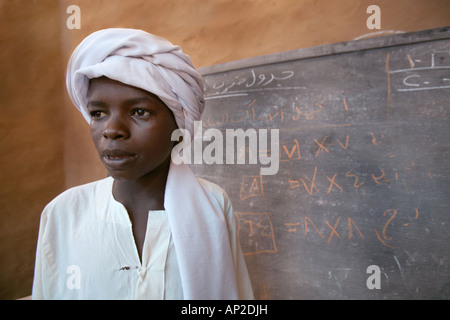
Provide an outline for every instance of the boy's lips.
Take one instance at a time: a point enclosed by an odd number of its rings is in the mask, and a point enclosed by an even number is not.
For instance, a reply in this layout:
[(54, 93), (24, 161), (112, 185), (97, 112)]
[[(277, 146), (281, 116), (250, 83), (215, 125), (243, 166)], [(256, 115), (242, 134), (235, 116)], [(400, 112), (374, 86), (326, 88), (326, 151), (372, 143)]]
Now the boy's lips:
[(103, 161), (108, 168), (114, 169), (118, 169), (128, 164), (137, 158), (137, 156), (135, 153), (124, 151), (126, 150), (114, 149), (107, 149), (102, 152), (102, 157)]

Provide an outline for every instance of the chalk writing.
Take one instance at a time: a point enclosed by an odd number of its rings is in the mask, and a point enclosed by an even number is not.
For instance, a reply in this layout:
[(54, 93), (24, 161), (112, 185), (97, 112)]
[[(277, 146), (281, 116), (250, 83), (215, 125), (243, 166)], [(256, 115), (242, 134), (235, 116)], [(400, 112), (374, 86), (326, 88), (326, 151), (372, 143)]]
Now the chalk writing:
[(243, 175), (242, 180), (240, 192), (240, 199), (243, 200), (249, 198), (249, 197), (260, 196), (264, 194), (263, 189), (263, 184), (262, 177), (261, 175), (255, 176), (249, 176)]
[[(391, 178), (389, 179), (384, 169), (375, 169), (372, 173), (368, 174), (367, 172), (355, 174), (354, 168), (351, 168), (343, 174), (336, 172), (332, 174), (325, 174), (325, 179), (323, 179), (319, 182), (317, 177), (318, 175), (318, 168), (316, 165), (311, 175), (305, 175), (301, 177), (287, 177), (287, 181), (290, 189), (304, 189), (308, 195), (312, 195), (315, 193), (320, 193), (324, 192), (328, 194), (335, 192), (343, 192), (345, 187), (350, 183), (353, 188), (357, 190), (361, 187), (365, 185), (367, 186), (367, 182), (372, 182), (379, 186), (386, 186), (399, 180), (400, 174), (395, 171), (390, 171)], [(361, 175), (365, 176), (365, 181), (361, 181)]]
[(244, 255), (248, 255), (262, 253), (277, 253), (277, 248), (275, 242), (274, 232), (272, 222), (269, 213), (247, 213), (235, 212), (238, 223), (238, 235), (242, 250)]
[(385, 184), (389, 182), (389, 180), (385, 178), (385, 174), (384, 170), (380, 169), (381, 174), (379, 176), (375, 176), (373, 173), (371, 176), (375, 182), (377, 184), (382, 185), (380, 184)]
[(259, 124), (264, 125), (270, 124), (274, 126), (294, 124), (306, 121), (319, 120), (322, 114), (323, 116), (327, 110), (342, 110), (343, 114), (349, 110), (349, 106), (346, 97), (339, 96), (339, 97), (310, 102), (305, 102), (299, 103), (297, 97), (293, 101), (287, 102), (281, 105), (272, 105), (266, 106), (267, 101), (257, 101), (257, 99), (248, 100), (242, 106), (235, 108), (231, 111), (227, 109), (223, 109), (213, 114), (209, 114), (204, 121), (204, 126), (214, 128), (220, 126), (225, 126), (242, 123), (249, 122), (254, 126)]
[[(306, 239), (307, 238), (315, 235), (319, 237), (318, 239), (323, 239), (324, 243), (328, 245), (333, 241), (354, 240), (366, 240), (371, 231), (368, 229), (363, 232), (362, 228), (358, 224), (353, 217), (342, 218), (340, 215), (333, 220), (323, 219), (321, 224), (318, 218), (313, 218), (306, 216), (300, 221), (290, 221), (284, 223), (285, 229), (289, 234), (302, 233)], [(377, 227), (374, 230), (374, 234), (381, 245), (390, 248), (396, 247), (388, 243), (393, 241), (394, 237), (388, 230), (399, 212), (397, 209), (392, 209), (392, 208), (385, 211), (382, 215), (388, 219), (386, 221), (379, 231)], [(413, 212), (415, 213), (414, 220), (419, 219), (419, 209), (415, 208)], [(410, 222), (401, 224), (401, 227), (406, 227), (410, 226)]]
[(243, 76), (236, 76), (230, 79), (214, 82), (210, 85), (208, 80), (206, 83), (210, 88), (209, 92), (205, 97), (206, 100), (238, 96), (245, 96), (250, 92), (264, 91), (266, 90), (307, 89), (301, 86), (288, 87), (284, 87), (280, 84), (285, 80), (287, 80), (294, 76), (294, 71), (290, 70), (282, 71), (276, 74), (274, 73), (267, 74), (263, 73), (258, 73), (252, 68), (250, 72)]
[(343, 191), (342, 187), (335, 182), (335, 178), (336, 178), (338, 174), (336, 174), (338, 173), (334, 174), (332, 178), (331, 178), (327, 176), (327, 178), (330, 182), (330, 183), (327, 193), (330, 193), (332, 190), (333, 186), (334, 186), (340, 190), (341, 191)]
[[(380, 144), (380, 140), (377, 140), (376, 136), (375, 136), (374, 132), (370, 132), (372, 138), (371, 143), (372, 141), (372, 144), (376, 146)], [(384, 134), (382, 133), (380, 137), (381, 140), (384, 139)]]
[(348, 149), (349, 137), (351, 136), (347, 135), (346, 136), (346, 140), (345, 144), (342, 143), (339, 138), (336, 138), (337, 143), (338, 142), (342, 149), (346, 150)]
[(328, 137), (326, 136), (320, 141), (322, 142), (318, 142), (317, 139), (314, 139), (314, 141), (318, 146), (317, 151), (315, 157), (317, 158), (320, 152), (325, 152), (329, 153), (329, 150), (325, 147), (330, 145), (332, 144), (328, 141), (327, 140)]
[(405, 59), (409, 63), (409, 68), (404, 68), (393, 70), (388, 65), (387, 68), (389, 85), (391, 85), (399, 92), (420, 91), (427, 90), (446, 89), (450, 88), (450, 52), (448, 51), (435, 51), (430, 53), (426, 59), (419, 57), (415, 57), (410, 53), (406, 55)]
[[(315, 184), (316, 177), (317, 171), (317, 167), (315, 167), (314, 173), (312, 179), (312, 180), (307, 176), (305, 176), (305, 179), (309, 182), (304, 182), (306, 181), (302, 178), (300, 178), (300, 180), (305, 188), (309, 195), (311, 195), (314, 191), (319, 192)], [(296, 181), (294, 180), (289, 180), (292, 181)], [(309, 184), (309, 188), (308, 186)]]
[(293, 139), (292, 141), (284, 142), (280, 142), (280, 149), (279, 147), (280, 153), (280, 161), (284, 161), (297, 160), (301, 159), (300, 148), (299, 143), (297, 139)]
[[(387, 234), (387, 230), (390, 225), (392, 222), (396, 217), (398, 213), (398, 209), (387, 209), (383, 214), (384, 217), (389, 216), (388, 220), (386, 222), (383, 226), (380, 233), (377, 229), (374, 230), (378, 240), (385, 246), (389, 248), (393, 248), (396, 247), (388, 243), (392, 240), (392, 235)], [(417, 220), (419, 217), (419, 209), (415, 207), (415, 213), (414, 220)], [(402, 226), (405, 227), (409, 226), (409, 222), (407, 223), (403, 223)]]
[(353, 185), (354, 188), (358, 188), (364, 184), (364, 182), (358, 183), (359, 178), (356, 174), (352, 173), (354, 169), (352, 169), (347, 172), (346, 172), (345, 176), (349, 178), (353, 178), (355, 179)]

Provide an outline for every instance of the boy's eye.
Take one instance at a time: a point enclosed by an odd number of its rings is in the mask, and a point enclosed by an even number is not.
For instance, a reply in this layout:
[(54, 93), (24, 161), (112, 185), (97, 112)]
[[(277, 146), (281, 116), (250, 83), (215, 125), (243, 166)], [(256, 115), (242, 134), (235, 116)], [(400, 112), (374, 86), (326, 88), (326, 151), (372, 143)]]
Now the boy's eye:
[(132, 111), (132, 115), (134, 116), (147, 118), (148, 117), (152, 114), (150, 111), (143, 109), (136, 109)]
[(103, 117), (104, 115), (105, 117), (105, 113), (101, 111), (92, 111), (90, 114), (93, 119), (98, 119)]

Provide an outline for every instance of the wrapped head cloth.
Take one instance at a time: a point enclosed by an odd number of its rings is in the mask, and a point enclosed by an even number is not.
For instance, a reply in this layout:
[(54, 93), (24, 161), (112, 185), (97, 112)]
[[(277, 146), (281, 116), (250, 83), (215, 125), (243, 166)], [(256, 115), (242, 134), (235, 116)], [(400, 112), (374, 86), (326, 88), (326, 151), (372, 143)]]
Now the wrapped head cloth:
[[(105, 76), (111, 79), (146, 90), (158, 96), (174, 114), (176, 122), (179, 128), (188, 130), (193, 138), (194, 121), (199, 120), (204, 108), (203, 82), (201, 76), (193, 66), (188, 56), (182, 53), (181, 49), (164, 39), (140, 30), (113, 28), (95, 32), (82, 41), (73, 53), (68, 65), (66, 81), (68, 92), (74, 104), (82, 113), (86, 120), (90, 123), (90, 115), (86, 107), (89, 79)], [(175, 247), (183, 290), (184, 299), (236, 299), (240, 297), (236, 252), (243, 255), (228, 231), (227, 222), (221, 202), (199, 182), (187, 164), (176, 165), (172, 161), (168, 174), (165, 191), (164, 206), (167, 212)]]
[(165, 39), (148, 33), (143, 30), (111, 28), (95, 32), (82, 41), (73, 53), (68, 65), (66, 82), (69, 95), (75, 105), (81, 112), (86, 120), (90, 123), (90, 115), (86, 107), (88, 88), (90, 79), (104, 76), (123, 83), (146, 90), (158, 96), (174, 114), (178, 127), (189, 131), (193, 138), (193, 128), (194, 122), (199, 120), (204, 109), (204, 92), (203, 81), (200, 74), (194, 67), (189, 57), (183, 53), (180, 47), (174, 45)]

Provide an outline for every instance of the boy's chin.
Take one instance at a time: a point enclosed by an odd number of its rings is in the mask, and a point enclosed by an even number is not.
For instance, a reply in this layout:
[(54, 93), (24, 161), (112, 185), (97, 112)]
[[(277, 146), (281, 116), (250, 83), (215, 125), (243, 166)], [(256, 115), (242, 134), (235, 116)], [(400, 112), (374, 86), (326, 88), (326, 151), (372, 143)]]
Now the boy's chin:
[(137, 176), (125, 171), (108, 170), (108, 176), (112, 177), (114, 180), (123, 181), (130, 181), (138, 179), (138, 177)]

